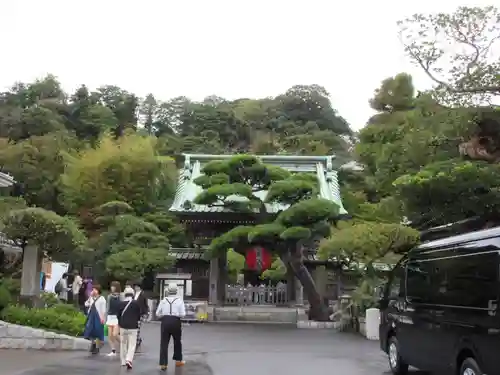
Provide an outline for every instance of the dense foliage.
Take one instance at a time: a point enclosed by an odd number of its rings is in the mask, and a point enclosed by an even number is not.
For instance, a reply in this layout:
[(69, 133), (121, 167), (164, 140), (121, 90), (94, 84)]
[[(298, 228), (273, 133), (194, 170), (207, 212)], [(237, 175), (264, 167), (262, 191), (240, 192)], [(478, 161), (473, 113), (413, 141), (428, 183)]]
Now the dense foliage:
[[(500, 144), (500, 118), (499, 11), (493, 7), (479, 8), (461, 7), (451, 14), (417, 14), (399, 24), (403, 48), (410, 60), (436, 83), (430, 91), (416, 91), (411, 75), (399, 71), (382, 81), (368, 104), (376, 112), (357, 134), (336, 111), (325, 88), (318, 85), (296, 85), (276, 97), (229, 100), (212, 95), (199, 103), (182, 96), (163, 101), (150, 94), (143, 98), (117, 86), (105, 86), (92, 90), (83, 85), (71, 94), (63, 91), (57, 79), (51, 75), (29, 83), (18, 82), (0, 96), (0, 166), (18, 181), (0, 200), (0, 228), (21, 247), (33, 241), (50, 257), (94, 264), (102, 275), (123, 279), (141, 277), (173, 263), (167, 252), (170, 246), (185, 246), (185, 229), (166, 211), (176, 189), (178, 158), (181, 153), (241, 154), (233, 158), (207, 165), (197, 183), (204, 189), (195, 202), (249, 215), (259, 213), (264, 218), (256, 226), (236, 228), (213, 241), (210, 249), (215, 252), (230, 252), (232, 269), (241, 270), (241, 257), (234, 256), (249, 244), (263, 244), (274, 251), (276, 259), (265, 277), (281, 277), (288, 262), (304, 283), (311, 279), (298, 260), (302, 248), (322, 239), (319, 254), (335, 263), (340, 271), (353, 263), (369, 265), (377, 261), (395, 262), (398, 254), (418, 242), (418, 230), (475, 216), (496, 216), (498, 211)], [(338, 209), (333, 203), (317, 200), (317, 187), (308, 175), (294, 175), (282, 169), (264, 165), (253, 154), (337, 155), (337, 168), (354, 159), (360, 168), (339, 170), (343, 203), (353, 220), (332, 225)], [(1, 274), (15, 275), (17, 260), (10, 261), (2, 254)], [(270, 202), (285, 207), (279, 215), (266, 215)], [(268, 191), (265, 200), (255, 196), (258, 191)], [(314, 283), (308, 285), (314, 300)]]
[(9, 306), (1, 312), (1, 319), (7, 322), (20, 325), (23, 325), (78, 337), (83, 335), (85, 327), (85, 322), (86, 318), (84, 314), (76, 310), (73, 306), (60, 303), (61, 304), (55, 304), (49, 307), (41, 308), (30, 308), (22, 306), (14, 305)]
[(419, 242), (417, 231), (473, 217), (493, 218), (498, 222), (498, 193), (500, 186), (498, 178), (500, 113), (498, 105), (500, 94), (500, 71), (499, 58), (500, 12), (495, 7), (477, 8), (460, 7), (452, 14), (417, 14), (399, 23), (404, 48), (412, 62), (423, 70), (437, 84), (427, 92), (416, 92), (410, 75), (403, 73), (385, 79), (375, 91), (369, 105), (376, 112), (359, 133), (354, 155), (363, 167), (362, 171), (342, 171), (340, 175), (344, 205), (353, 218), (351, 222), (338, 224), (330, 238), (321, 243), (320, 256), (337, 263), (339, 270), (361, 264), (365, 278), (355, 295), (361, 299), (360, 305), (366, 306), (367, 291), (374, 289), (369, 281), (378, 282), (378, 277), (372, 266), (376, 261), (391, 264), (397, 261), (399, 254)]
[[(1, 206), (4, 231), (21, 246), (32, 240), (50, 256), (62, 255), (63, 259), (76, 249), (83, 250), (71, 257), (73, 262), (95, 262), (98, 271), (120, 279), (140, 277), (154, 269), (165, 267), (172, 263), (170, 257), (159, 263), (170, 246), (184, 246), (185, 232), (165, 210), (175, 191), (177, 178), (176, 159), (182, 152), (215, 153), (230, 153), (241, 152), (315, 154), (335, 153), (347, 160), (352, 141), (352, 133), (346, 121), (336, 113), (329, 100), (327, 91), (319, 85), (295, 86), (275, 98), (226, 100), (218, 97), (209, 97), (199, 103), (183, 97), (162, 101), (150, 95), (143, 99), (124, 89), (114, 86), (103, 86), (93, 91), (83, 85), (73, 93), (65, 93), (56, 77), (50, 75), (30, 83), (17, 82), (6, 92), (0, 93), (0, 163), (3, 171), (11, 174), (17, 181), (11, 192), (12, 197), (22, 197), (25, 207), (12, 200), (4, 200)], [(130, 207), (126, 212), (116, 213), (112, 219), (99, 210), (111, 202), (122, 202)], [(88, 246), (82, 247), (84, 233), (88, 238)], [(146, 267), (134, 266), (140, 260)]]

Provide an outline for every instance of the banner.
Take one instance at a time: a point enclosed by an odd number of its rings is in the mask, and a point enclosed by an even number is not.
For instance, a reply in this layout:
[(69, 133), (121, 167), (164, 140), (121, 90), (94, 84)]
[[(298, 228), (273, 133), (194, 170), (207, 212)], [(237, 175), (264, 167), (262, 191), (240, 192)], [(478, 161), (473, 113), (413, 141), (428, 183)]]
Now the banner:
[(198, 321), (200, 322), (208, 320), (207, 307), (207, 301), (185, 301), (185, 305), (186, 315), (182, 320), (187, 321)]
[(64, 273), (68, 273), (69, 264), (65, 263), (51, 262), (50, 269), (51, 273), (46, 275), (45, 287), (45, 291), (55, 293), (55, 287), (62, 277)]

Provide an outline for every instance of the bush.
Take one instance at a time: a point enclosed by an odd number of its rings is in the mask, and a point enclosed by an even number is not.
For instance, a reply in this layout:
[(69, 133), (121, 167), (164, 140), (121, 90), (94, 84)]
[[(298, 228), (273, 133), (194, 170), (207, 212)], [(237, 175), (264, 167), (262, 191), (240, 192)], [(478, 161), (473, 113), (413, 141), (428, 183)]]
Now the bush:
[(20, 279), (15, 279), (11, 277), (2, 277), (0, 284), (5, 287), (10, 293), (12, 297), (20, 295), (21, 283)]
[(44, 308), (29, 308), (17, 305), (7, 307), (3, 310), (1, 315), (3, 320), (10, 323), (42, 329), (48, 330), (73, 336), (82, 336), (85, 326), (86, 317), (81, 313), (73, 311), (61, 304), (52, 307)]
[(59, 303), (53, 306), (54, 311), (58, 312), (59, 314), (73, 316), (82, 315), (82, 312), (73, 305), (69, 304)]
[(0, 285), (0, 311), (9, 306), (12, 301), (12, 297), (11, 294), (8, 289), (4, 285)]
[(41, 299), (44, 303), (45, 307), (52, 307), (55, 305), (60, 304), (60, 302), (56, 294), (48, 292), (41, 292), (40, 297)]
[(378, 306), (378, 295), (376, 294), (375, 287), (381, 284), (382, 280), (380, 279), (364, 279), (357, 288), (353, 291), (353, 300), (357, 308), (358, 312), (363, 316), (366, 314), (366, 310)]

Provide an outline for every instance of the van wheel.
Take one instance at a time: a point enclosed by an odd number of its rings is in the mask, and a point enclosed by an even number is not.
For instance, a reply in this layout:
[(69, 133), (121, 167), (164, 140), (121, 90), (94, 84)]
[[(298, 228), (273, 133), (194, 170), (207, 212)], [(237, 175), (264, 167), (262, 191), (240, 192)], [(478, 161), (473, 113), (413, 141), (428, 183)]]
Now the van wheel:
[(484, 374), (479, 367), (479, 366), (476, 361), (472, 358), (468, 358), (463, 361), (463, 362), (460, 369), (460, 375), (482, 375)]
[(400, 352), (400, 346), (398, 341), (395, 336), (390, 336), (388, 344), (388, 355), (389, 363), (391, 370), (394, 375), (406, 375), (408, 372), (409, 365), (404, 362), (401, 357)]

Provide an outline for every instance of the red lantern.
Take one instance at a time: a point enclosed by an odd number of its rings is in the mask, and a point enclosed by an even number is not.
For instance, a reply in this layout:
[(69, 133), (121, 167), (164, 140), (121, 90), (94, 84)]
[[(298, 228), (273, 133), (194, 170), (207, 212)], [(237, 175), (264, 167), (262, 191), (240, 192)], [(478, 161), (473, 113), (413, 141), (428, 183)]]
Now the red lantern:
[(270, 253), (265, 249), (261, 247), (256, 247), (249, 249), (246, 253), (246, 263), (249, 269), (262, 272), (268, 269), (271, 265), (272, 261), (272, 257)]

